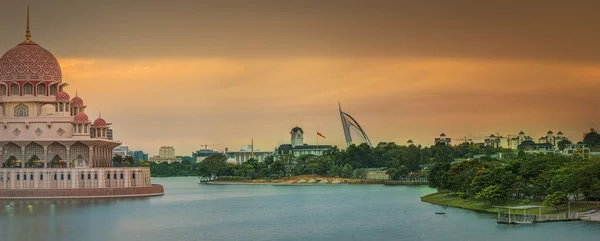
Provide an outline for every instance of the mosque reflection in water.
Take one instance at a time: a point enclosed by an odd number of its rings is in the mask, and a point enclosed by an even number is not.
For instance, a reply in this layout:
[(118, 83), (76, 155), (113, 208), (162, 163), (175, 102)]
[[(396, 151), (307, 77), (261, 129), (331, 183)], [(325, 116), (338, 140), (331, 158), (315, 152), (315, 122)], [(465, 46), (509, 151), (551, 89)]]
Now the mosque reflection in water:
[[(144, 198), (138, 198), (116, 199), (107, 198), (105, 199), (67, 199), (45, 200), (0, 200), (0, 204), (2, 207), (0, 214), (0, 240), (4, 241), (21, 240), (60, 240), (69, 236), (65, 227), (61, 227), (61, 219), (72, 215), (90, 207), (101, 208), (104, 206), (108, 209), (113, 205), (118, 203), (127, 202), (133, 203), (138, 202), (144, 202)], [(88, 217), (81, 220), (82, 229), (88, 227), (94, 222), (93, 217)]]

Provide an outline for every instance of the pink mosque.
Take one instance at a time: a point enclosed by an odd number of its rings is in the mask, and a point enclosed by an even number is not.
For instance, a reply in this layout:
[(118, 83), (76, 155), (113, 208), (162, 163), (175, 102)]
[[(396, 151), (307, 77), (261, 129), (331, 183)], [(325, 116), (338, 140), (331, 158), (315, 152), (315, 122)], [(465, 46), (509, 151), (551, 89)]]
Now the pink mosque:
[(43, 198), (72, 198), (144, 196), (163, 195), (163, 186), (151, 184), (150, 171), (148, 167), (112, 167), (112, 150), (122, 143), (108, 139), (110, 125), (100, 116), (92, 122), (85, 112), (86, 108), (83, 99), (76, 94), (73, 98), (63, 89), (68, 85), (63, 81), (59, 63), (52, 53), (31, 40), (28, 8), (27, 15), (27, 27), (25, 40), (5, 53), (0, 60), (0, 199)]

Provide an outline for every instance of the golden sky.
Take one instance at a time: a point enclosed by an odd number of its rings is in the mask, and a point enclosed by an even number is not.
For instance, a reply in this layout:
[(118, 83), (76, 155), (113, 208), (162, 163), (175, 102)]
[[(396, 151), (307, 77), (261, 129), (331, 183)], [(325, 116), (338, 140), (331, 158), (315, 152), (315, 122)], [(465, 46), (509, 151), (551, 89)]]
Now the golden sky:
[(428, 145), (442, 132), (454, 138), (466, 136), (478, 140), (491, 133), (516, 134), (522, 130), (536, 139), (549, 130), (561, 130), (577, 142), (589, 127), (599, 128), (600, 78), (600, 3), (596, 1), (511, 3), (487, 1), (369, 1), (340, 0), (322, 1), (241, 1), (104, 1), (95, 3), (75, 1), (11, 1), (0, 10), (1, 53), (23, 40), (25, 4), (30, 4), (32, 15), (32, 39), (55, 54), (61, 63), (64, 81), (70, 83), (68, 90), (73, 97), (76, 89), (88, 106), (87, 113), (94, 119), (99, 112), (113, 125), (115, 137), (134, 149), (142, 149), (155, 155), (161, 145), (174, 145), (178, 154), (189, 154), (204, 144), (219, 144), (213, 148), (236, 150), (249, 143), (252, 137), (260, 150), (273, 150), (277, 144), (289, 143), (289, 130), (296, 125), (305, 129), (305, 142), (314, 143), (317, 130), (328, 137), (319, 144), (344, 145), (343, 134), (337, 109), (337, 102), (362, 125), (373, 142), (388, 141), (403, 143), (412, 138), (419, 144)]

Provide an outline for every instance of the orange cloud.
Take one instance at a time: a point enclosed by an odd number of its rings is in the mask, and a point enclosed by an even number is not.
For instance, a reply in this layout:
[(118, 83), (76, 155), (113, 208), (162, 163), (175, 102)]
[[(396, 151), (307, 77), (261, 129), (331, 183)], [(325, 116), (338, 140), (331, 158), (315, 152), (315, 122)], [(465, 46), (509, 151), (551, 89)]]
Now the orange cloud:
[[(261, 149), (271, 150), (277, 145), (288, 141), (289, 128), (298, 125), (310, 133), (319, 131), (327, 135), (331, 144), (344, 144), (337, 108), (337, 100), (341, 101), (345, 110), (356, 117), (374, 141), (395, 141), (403, 144), (409, 138), (428, 146), (441, 131), (456, 137), (465, 135), (477, 137), (494, 133), (513, 133), (523, 130), (532, 135), (541, 134), (550, 129), (561, 129), (573, 138), (580, 139), (580, 133), (590, 127), (600, 115), (593, 111), (593, 104), (600, 100), (597, 94), (600, 89), (597, 83), (600, 66), (526, 61), (498, 61), (475, 59), (334, 58), (184, 58), (160, 59), (60, 59), (65, 81), (70, 83), (70, 93), (76, 89), (89, 107), (89, 114), (101, 110), (104, 117), (114, 123), (115, 136), (131, 146), (155, 153), (160, 145), (175, 145), (181, 154), (188, 154), (201, 144), (216, 143), (235, 149), (245, 145), (252, 136)], [(307, 141), (314, 142), (310, 136)]]

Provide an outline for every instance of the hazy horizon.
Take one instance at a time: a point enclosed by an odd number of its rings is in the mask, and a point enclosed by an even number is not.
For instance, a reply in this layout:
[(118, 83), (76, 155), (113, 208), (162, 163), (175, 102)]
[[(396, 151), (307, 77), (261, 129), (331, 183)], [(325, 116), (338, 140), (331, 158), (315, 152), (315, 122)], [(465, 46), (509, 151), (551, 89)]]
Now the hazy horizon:
[(318, 142), (346, 147), (338, 111), (338, 100), (344, 111), (355, 117), (375, 144), (381, 141), (404, 144), (409, 138), (422, 145), (430, 145), (441, 132), (457, 139), (467, 136), (475, 141), (491, 134), (514, 135), (523, 130), (535, 140), (549, 131), (561, 131), (576, 143), (589, 128), (599, 128), (594, 103), (600, 103), (600, 31), (600, 1), (555, 1), (510, 3), (502, 1), (365, 1), (347, 0), (315, 1), (236, 0), (226, 1), (116, 1), (86, 2), (74, 1), (8, 0), (0, 11), (0, 27), (3, 31), (0, 49), (2, 54), (24, 40), (26, 6), (31, 5), (31, 39), (53, 53), (60, 61), (64, 81), (70, 84), (66, 91), (73, 97), (76, 91), (88, 107), (85, 112), (94, 120), (101, 111), (102, 117), (113, 124), (114, 138), (133, 149), (140, 149), (154, 156), (162, 145), (174, 146), (178, 155), (187, 155), (207, 144), (219, 144), (214, 149), (238, 150), (254, 139), (255, 146), (266, 152), (280, 144), (289, 143), (289, 130), (297, 125), (305, 130), (305, 142), (315, 144), (317, 131), (328, 137)]

